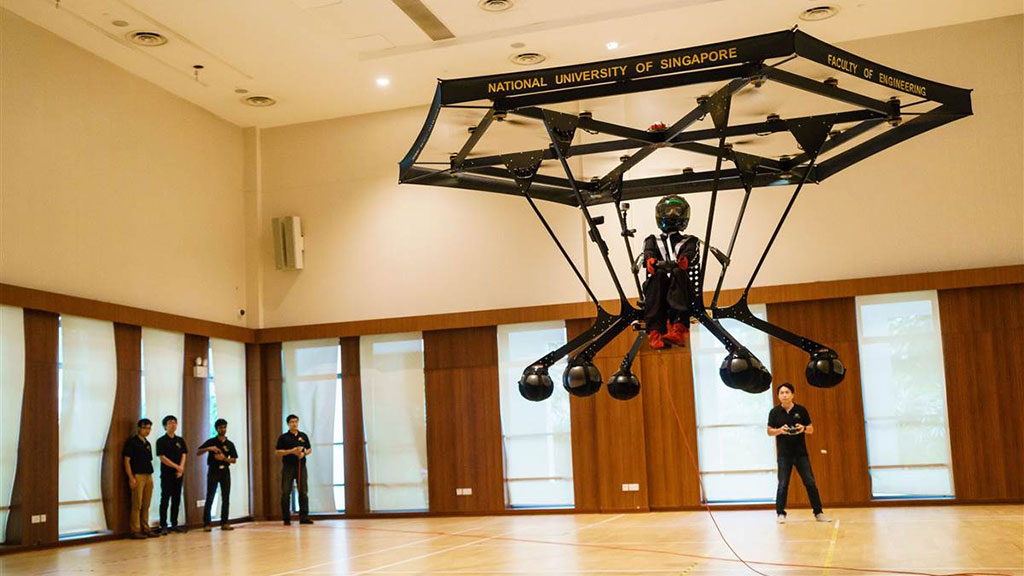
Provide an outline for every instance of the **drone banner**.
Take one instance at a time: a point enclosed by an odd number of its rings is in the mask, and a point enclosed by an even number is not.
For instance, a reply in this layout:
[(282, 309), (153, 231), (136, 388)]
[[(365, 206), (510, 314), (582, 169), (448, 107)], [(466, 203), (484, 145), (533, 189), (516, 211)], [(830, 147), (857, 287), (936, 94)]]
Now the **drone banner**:
[(956, 111), (971, 113), (970, 91), (914, 76), (870, 61), (821, 41), (798, 30), (795, 34), (794, 44), (796, 55), (865, 80), (925, 99), (946, 104)]
[(497, 100), (505, 97), (577, 87), (627, 81), (634, 79), (788, 56), (794, 53), (793, 34), (790, 30), (731, 41), (635, 57), (610, 60), (587, 64), (544, 69), (527, 72), (486, 76), (454, 80), (440, 80), (441, 105), (446, 105), (479, 100)]

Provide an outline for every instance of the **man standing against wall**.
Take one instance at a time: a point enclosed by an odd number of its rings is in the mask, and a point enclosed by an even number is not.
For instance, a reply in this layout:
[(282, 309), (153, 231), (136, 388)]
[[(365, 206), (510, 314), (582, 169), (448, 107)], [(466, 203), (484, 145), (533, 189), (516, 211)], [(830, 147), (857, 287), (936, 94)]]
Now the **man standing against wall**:
[(157, 532), (151, 532), (148, 521), (148, 514), (150, 506), (153, 488), (152, 476), (153, 472), (153, 457), (151, 443), (146, 439), (151, 430), (152, 423), (149, 419), (143, 418), (137, 422), (138, 432), (127, 440), (123, 449), (124, 468), (129, 481), (132, 495), (130, 525), (132, 539), (142, 539), (159, 536)]
[(229, 523), (229, 502), (231, 482), (230, 471), (230, 466), (237, 461), (238, 456), (234, 443), (226, 438), (227, 420), (219, 419), (214, 423), (217, 435), (209, 439), (199, 447), (198, 454), (208, 453), (207, 486), (203, 520), (205, 532), (211, 531), (212, 508), (218, 485), (221, 492), (221, 512), (220, 517), (221, 529), (227, 531), (233, 530)]
[(777, 523), (785, 523), (789, 482), (794, 465), (802, 480), (810, 501), (815, 518), (819, 522), (830, 522), (829, 518), (823, 514), (821, 501), (809, 459), (804, 434), (813, 434), (814, 430), (809, 413), (805, 407), (794, 403), (794, 387), (787, 382), (779, 385), (777, 392), (780, 403), (770, 411), (768, 421), (768, 434), (775, 437), (777, 444), (778, 484), (776, 500)]
[[(187, 447), (183, 438), (176, 436), (177, 420), (175, 416), (169, 415), (163, 418), (162, 423), (166, 434), (158, 439), (156, 445), (156, 453), (161, 462), (161, 488), (159, 512), (161, 535), (167, 535), (169, 530), (175, 532), (186, 532), (185, 527), (178, 527), (178, 521), (187, 452)], [(170, 504), (170, 526), (167, 515), (169, 502)]]
[(286, 419), (288, 430), (279, 437), (276, 446), (276, 454), (282, 457), (282, 464), (281, 505), (284, 525), (291, 525), (291, 514), (290, 499), (293, 483), (297, 486), (298, 492), (300, 524), (314, 524), (309, 517), (308, 490), (308, 476), (306, 466), (306, 457), (313, 451), (308, 436), (304, 433), (298, 430), (299, 417), (291, 413)]

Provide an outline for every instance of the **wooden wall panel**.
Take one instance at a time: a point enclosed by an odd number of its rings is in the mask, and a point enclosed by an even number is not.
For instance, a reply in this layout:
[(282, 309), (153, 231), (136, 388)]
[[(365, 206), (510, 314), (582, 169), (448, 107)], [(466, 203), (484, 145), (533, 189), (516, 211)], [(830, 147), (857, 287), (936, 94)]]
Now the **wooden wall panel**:
[[(815, 388), (806, 383), (805, 370), (810, 355), (795, 347), (771, 338), (771, 363), (773, 374), (772, 395), (776, 393), (777, 385), (788, 381), (796, 387), (795, 402), (808, 408), (816, 433), (807, 437), (808, 452), (824, 505), (845, 504), (865, 504), (871, 502), (871, 487), (868, 467), (857, 338), (856, 308), (853, 297), (795, 303), (769, 304), (767, 308), (768, 319), (773, 323), (835, 349), (847, 369), (845, 381), (831, 389)], [(790, 488), (789, 502), (791, 506), (808, 506), (808, 501), (801, 482), (794, 470)]]
[(262, 410), (264, 406), (260, 349), (259, 344), (246, 344), (245, 352), (246, 358), (246, 387), (249, 453), (244, 470), (249, 474), (250, 484), (249, 500), (250, 504), (250, 515), (257, 520), (265, 520), (267, 512), (265, 504), (266, 493), (270, 487), (266, 485), (263, 470), (270, 465), (274, 455), (266, 440), (267, 430), (266, 422), (262, 416)]
[[(587, 318), (594, 313), (590, 303), (573, 303), (358, 321), (267, 328), (257, 330), (59, 294), (0, 283), (0, 304), (73, 315), (245, 342), (269, 343), (298, 340), (431, 330), (446, 330), (524, 322)], [(1010, 266), (792, 284), (754, 287), (749, 297), (750, 303), (777, 303), (840, 298), (861, 295), (937, 289), (948, 290), (971, 287), (1019, 284), (1024, 283), (1024, 265)], [(738, 298), (741, 290), (725, 290), (722, 294), (723, 302)], [(609, 307), (614, 309), (618, 302), (608, 301)]]
[(637, 359), (643, 375), (641, 385), (644, 401), (645, 440), (649, 489), (649, 505), (651, 509), (691, 508), (702, 505), (699, 472), (697, 464), (697, 437), (692, 364), (689, 348), (673, 348), (660, 351), (652, 350), (645, 342)]
[[(272, 454), (278, 437), (282, 432), (283, 411), (283, 398), (282, 393), (283, 381), (282, 348), (280, 343), (260, 344), (261, 365), (262, 405), (260, 415), (264, 434), (261, 441), (267, 451), (268, 456)], [(281, 520), (280, 499), (281, 467), (280, 460), (274, 455), (267, 458), (262, 469), (255, 472), (262, 475), (262, 481), (265, 488), (262, 494), (264, 515), (269, 519)]]
[[(197, 506), (197, 501), (206, 499), (207, 455), (196, 457), (196, 449), (211, 436), (212, 425), (209, 415), (209, 387), (207, 378), (196, 378), (192, 375), (196, 357), (208, 360), (209, 338), (185, 333), (184, 341), (183, 412), (181, 423), (183, 434), (191, 450), (189, 461), (184, 478), (184, 489), (183, 504), (186, 515), (186, 523), (193, 526), (202, 524), (202, 508)], [(230, 424), (227, 436), (231, 436)]]
[[(123, 324), (114, 324), (117, 371), (117, 382), (111, 422), (104, 451), (101, 473), (101, 486), (107, 529), (117, 535), (125, 535), (129, 533), (131, 490), (124, 470), (122, 452), (125, 441), (135, 433), (141, 409), (141, 366), (142, 344), (141, 327)], [(160, 422), (154, 422), (153, 431), (159, 430)], [(156, 434), (152, 434), (150, 439), (155, 444)]]
[(1024, 285), (939, 291), (939, 299), (946, 378), (951, 451), (956, 499), (964, 501), (1024, 500)]
[[(571, 319), (587, 319), (593, 315), (593, 306), (588, 302), (572, 303), (381, 319), (267, 328), (254, 331), (258, 342), (274, 342), (419, 331), (446, 330), (516, 323)], [(980, 286), (1016, 284), (1024, 283), (1024, 265), (850, 279), (771, 286), (754, 287), (749, 294), (749, 303), (777, 303), (854, 297), (858, 295), (876, 294), (935, 289), (949, 289)], [(743, 290), (723, 290), (721, 301), (728, 302), (737, 299)], [(617, 309), (618, 301), (606, 301), (608, 309)], [(3, 301), (3, 285), (0, 285), (0, 303), (11, 303)], [(711, 293), (704, 295), (710, 301)]]
[(61, 314), (80, 316), (113, 322), (155, 328), (175, 332), (201, 334), (211, 337), (221, 338), (243, 342), (254, 342), (256, 331), (243, 327), (138, 308), (0, 283), (0, 304), (29, 308)]
[[(35, 546), (52, 544), (58, 541), (58, 479), (59, 457), (58, 399), (58, 316), (53, 313), (24, 309), (25, 360), (25, 380), (18, 450), (18, 457), (6, 534), (6, 543)], [(47, 515), (46, 523), (31, 524), (31, 515)]]
[[(631, 346), (635, 333), (626, 331), (614, 340), (594, 358), (594, 363), (600, 371), (605, 384), (595, 395), (585, 398), (571, 397), (570, 404), (572, 435), (574, 484), (576, 491), (576, 508), (581, 511), (622, 512), (648, 509), (648, 491), (644, 420), (644, 398), (643, 385), (639, 395), (628, 401), (615, 400), (606, 391), (607, 380), (620, 366), (622, 358)], [(590, 320), (567, 321), (567, 336), (571, 339), (593, 324)], [(633, 371), (643, 383), (644, 378), (641, 363), (634, 363)], [(639, 491), (623, 491), (623, 484), (639, 484)], [(567, 393), (558, 386), (555, 393)], [(562, 375), (558, 374), (553, 378), (560, 379)]]
[[(458, 512), (497, 512), (505, 509), (501, 426), (497, 356), (497, 339), (495, 326), (447, 331), (424, 332), (424, 355), (426, 388), (427, 444), (430, 511), (435, 513)], [(471, 495), (456, 495), (456, 488), (471, 488)]]
[(365, 439), (362, 404), (360, 354), (359, 337), (340, 339), (342, 359), (342, 395), (344, 426), (343, 432), (345, 451), (345, 513), (352, 515), (368, 514), (368, 485), (365, 448)]

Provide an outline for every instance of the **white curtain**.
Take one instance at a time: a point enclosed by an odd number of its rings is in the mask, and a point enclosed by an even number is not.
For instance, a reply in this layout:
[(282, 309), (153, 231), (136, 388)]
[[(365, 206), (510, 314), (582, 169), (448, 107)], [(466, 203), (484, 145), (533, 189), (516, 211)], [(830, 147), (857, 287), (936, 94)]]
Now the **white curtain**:
[(366, 336), (360, 339), (360, 366), (369, 487), (370, 509), (376, 511), (423, 510), (428, 508), (425, 401), (425, 386), (422, 333), (417, 333)]
[[(532, 402), (523, 398), (518, 389), (518, 382), (525, 368), (546, 354), (566, 344), (565, 321), (555, 321), (506, 325), (497, 326), (501, 421), (502, 425), (507, 503), (510, 507), (570, 507), (574, 505), (569, 397), (558, 385), (552, 397), (543, 402)], [(555, 382), (560, 381), (566, 360), (562, 359), (549, 369), (549, 373)]]
[(58, 529), (60, 535), (100, 532), (106, 529), (100, 484), (102, 457), (111, 419), (116, 388), (116, 356), (113, 323), (70, 316), (61, 316), (62, 355), (59, 438), (59, 512)]
[(872, 495), (876, 498), (928, 497), (953, 497), (954, 491), (949, 435), (944, 364), (937, 291), (857, 296), (858, 343), (869, 469), (872, 483)]
[(5, 533), (16, 468), (23, 394), (24, 387), (25, 357), (23, 312), (21, 308), (0, 305), (0, 543), (5, 542)]
[(293, 413), (300, 418), (300, 430), (308, 435), (314, 451), (307, 463), (309, 507), (312, 513), (333, 513), (344, 507), (344, 503), (336, 503), (334, 495), (334, 422), (337, 390), (337, 382), (340, 371), (340, 344), (338, 338), (308, 341), (286, 342), (282, 345), (284, 376), (284, 404), (283, 417)]
[(239, 461), (232, 474), (232, 483), (229, 515), (231, 519), (249, 516), (249, 478), (247, 409), (245, 351), (245, 344), (228, 340), (210, 339), (211, 355), (210, 364), (216, 387), (217, 409), (217, 416), (229, 422), (229, 437), (235, 445), (239, 455)]
[[(153, 522), (158, 518), (160, 496), (161, 492), (159, 478), (159, 459), (155, 456), (157, 439), (163, 435), (162, 420), (166, 415), (173, 415), (179, 420), (178, 435), (182, 434), (184, 429), (182, 425), (182, 406), (184, 366), (184, 334), (146, 328), (142, 328), (143, 372), (143, 415), (153, 421), (152, 431), (149, 438), (154, 454), (154, 490), (150, 510), (150, 517)], [(179, 510), (178, 525), (183, 525), (185, 515), (183, 505)], [(186, 465), (195, 465), (196, 459), (191, 455)], [(189, 443), (190, 449), (196, 447)], [(195, 439), (186, 439), (186, 443)]]
[[(753, 394), (727, 387), (720, 379), (719, 368), (727, 354), (722, 344), (701, 324), (690, 328), (698, 445), (698, 458), (706, 499), (711, 502), (772, 501), (777, 487), (777, 465), (774, 439), (766, 434), (767, 417), (774, 404), (772, 392)], [(767, 335), (735, 320), (725, 319), (720, 323), (763, 362), (767, 369), (771, 369), (770, 343)], [(766, 319), (766, 305), (751, 305), (751, 312), (760, 319)]]

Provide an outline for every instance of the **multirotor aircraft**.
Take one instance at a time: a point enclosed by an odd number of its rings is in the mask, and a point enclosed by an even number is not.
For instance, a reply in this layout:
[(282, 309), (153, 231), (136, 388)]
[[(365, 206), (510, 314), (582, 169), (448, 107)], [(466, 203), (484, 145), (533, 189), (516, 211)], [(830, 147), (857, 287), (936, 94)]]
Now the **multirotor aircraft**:
[[(715, 44), (587, 64), (463, 79), (439, 80), (425, 124), (400, 166), (400, 182), (512, 194), (526, 199), (597, 308), (594, 326), (527, 367), (519, 384), (521, 395), (534, 402), (548, 398), (554, 389), (548, 368), (569, 355), (562, 386), (573, 395), (588, 396), (600, 389), (602, 377), (592, 360), (599, 350), (632, 325), (638, 332), (618, 371), (609, 380), (609, 393), (624, 400), (639, 393), (639, 382), (630, 369), (645, 335), (640, 269), (630, 241), (636, 232), (627, 225), (628, 201), (662, 195), (710, 192), (710, 207), (700, 257), (685, 272), (699, 295), (690, 315), (721, 342), (728, 353), (719, 371), (726, 386), (757, 394), (770, 388), (771, 376), (760, 361), (722, 326), (721, 319), (734, 319), (805, 351), (809, 356), (805, 374), (808, 384), (826, 389), (842, 382), (846, 370), (834, 349), (756, 317), (749, 309), (748, 294), (805, 183), (819, 183), (856, 163), (921, 133), (972, 114), (970, 91), (920, 78), (861, 58), (794, 29)], [(738, 301), (720, 307), (719, 298), (752, 191), (758, 187), (796, 185), (794, 190)], [(674, 91), (724, 81), (724, 87), (698, 94), (696, 105), (672, 125), (655, 124), (646, 130), (599, 120), (588, 110), (573, 114), (548, 107), (654, 91)], [(605, 310), (539, 208), (536, 199), (578, 207), (621, 300), (618, 315)], [(730, 124), (743, 94), (767, 84), (785, 87), (794, 103), (809, 94), (841, 109), (802, 116), (762, 115), (763, 120)], [(600, 230), (604, 217), (592, 215), (591, 207), (612, 202), (640, 300), (635, 307), (627, 297), (614, 268)], [(469, 135), (457, 151), (438, 161), (420, 161), (443, 111), (483, 114), (468, 127)], [(486, 132), (500, 123), (540, 123), (546, 144), (507, 153), (480, 153), (478, 146)], [(662, 149), (715, 159), (713, 170), (687, 170), (669, 175), (633, 177), (651, 156)], [(709, 245), (720, 191), (744, 191), (728, 246), (724, 252)], [(741, 150), (742, 137), (770, 137), (788, 133), (784, 146), (800, 149), (777, 157)], [(590, 178), (574, 176), (568, 159), (610, 158), (613, 167)], [(722, 268), (708, 304), (703, 291), (709, 252)], [(834, 76), (816, 80), (815, 76), (837, 72), (846, 74), (843, 87)], [(596, 142), (578, 143), (580, 132), (601, 136)], [(562, 174), (551, 174), (544, 163), (559, 166)], [(895, 92), (913, 97), (906, 105)]]

